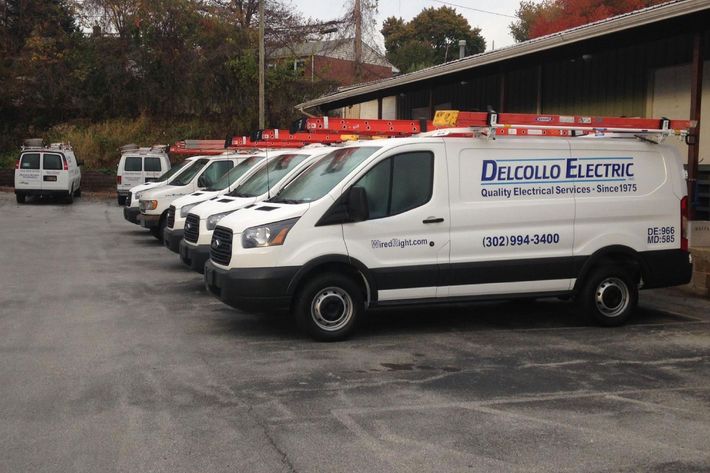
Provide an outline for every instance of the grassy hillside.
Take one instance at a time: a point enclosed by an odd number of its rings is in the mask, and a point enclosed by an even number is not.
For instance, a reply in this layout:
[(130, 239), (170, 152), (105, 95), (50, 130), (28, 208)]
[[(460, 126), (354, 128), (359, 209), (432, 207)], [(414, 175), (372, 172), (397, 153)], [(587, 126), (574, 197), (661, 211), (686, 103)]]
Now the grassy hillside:
[[(95, 123), (79, 122), (63, 123), (41, 133), (34, 133), (34, 136), (44, 138), (46, 142), (68, 142), (72, 144), (78, 159), (84, 160), (86, 169), (104, 169), (115, 170), (120, 154), (118, 150), (120, 146), (129, 143), (135, 143), (141, 146), (148, 146), (154, 144), (171, 144), (180, 139), (223, 139), (233, 129), (239, 129), (237, 124), (218, 123), (195, 119), (181, 120), (156, 120), (142, 115), (135, 119), (116, 119)], [(0, 167), (14, 167), (19, 151), (20, 140), (15, 149), (5, 149), (0, 151)]]

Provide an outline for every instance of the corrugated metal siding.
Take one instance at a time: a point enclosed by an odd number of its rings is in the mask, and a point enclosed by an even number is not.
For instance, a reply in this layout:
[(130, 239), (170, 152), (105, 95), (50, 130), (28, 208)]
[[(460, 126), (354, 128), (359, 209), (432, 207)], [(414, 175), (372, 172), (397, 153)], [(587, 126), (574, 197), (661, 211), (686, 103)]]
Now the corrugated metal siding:
[[(692, 49), (690, 34), (683, 34), (644, 43), (622, 47), (606, 46), (588, 54), (579, 52), (563, 58), (541, 55), (538, 64), (531, 64), (529, 58), (524, 66), (516, 68), (514, 60), (510, 62), (504, 73), (472, 69), (469, 74), (452, 78), (450, 82), (429, 85), (422, 83), (422, 88), (408, 91), (399, 97), (397, 114), (399, 118), (409, 119), (413, 108), (429, 107), (431, 86), (431, 105), (450, 104), (452, 109), (485, 111), (489, 105), (501, 111), (527, 113), (536, 113), (538, 86), (538, 66), (541, 65), (542, 88), (541, 113), (586, 114), (621, 116), (645, 116), (650, 73), (655, 69), (689, 62)], [(505, 77), (505, 103), (501, 109), (501, 79), (503, 73)], [(710, 41), (710, 31), (706, 36), (706, 48)]]

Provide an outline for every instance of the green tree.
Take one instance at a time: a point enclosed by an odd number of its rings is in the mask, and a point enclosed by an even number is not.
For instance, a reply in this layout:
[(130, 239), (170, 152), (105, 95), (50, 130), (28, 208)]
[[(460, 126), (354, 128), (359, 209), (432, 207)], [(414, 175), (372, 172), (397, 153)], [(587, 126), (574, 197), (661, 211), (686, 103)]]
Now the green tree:
[(516, 42), (521, 42), (530, 39), (531, 27), (537, 19), (543, 16), (551, 16), (556, 7), (548, 1), (537, 3), (531, 0), (523, 0), (520, 4), (515, 14), (518, 19), (509, 25), (510, 32)]
[(425, 67), (450, 61), (458, 58), (458, 40), (466, 40), (466, 55), (476, 54), (485, 51), (485, 39), (481, 36), (479, 28), (472, 28), (466, 19), (454, 9), (446, 6), (438, 8), (426, 8), (410, 21), (406, 23), (402, 18), (390, 17), (385, 20), (381, 32), (385, 39), (385, 47), (388, 60), (404, 72), (410, 72)]

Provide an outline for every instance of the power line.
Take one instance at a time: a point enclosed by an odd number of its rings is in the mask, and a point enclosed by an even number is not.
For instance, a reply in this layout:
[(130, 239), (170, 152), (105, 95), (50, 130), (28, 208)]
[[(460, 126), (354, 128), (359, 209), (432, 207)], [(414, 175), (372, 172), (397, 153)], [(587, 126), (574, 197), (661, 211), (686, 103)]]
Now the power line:
[(471, 7), (452, 3), (440, 0), (428, 0), (428, 1), (442, 4), (446, 5), (474, 11), (508, 18), (517, 19), (516, 16), (485, 10)]

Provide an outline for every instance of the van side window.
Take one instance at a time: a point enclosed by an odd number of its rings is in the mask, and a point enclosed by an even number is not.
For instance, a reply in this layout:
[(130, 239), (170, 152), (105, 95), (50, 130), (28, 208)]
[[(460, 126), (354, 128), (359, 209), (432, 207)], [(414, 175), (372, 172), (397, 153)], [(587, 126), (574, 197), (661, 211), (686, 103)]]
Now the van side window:
[(21, 162), (21, 169), (40, 169), (40, 155), (35, 153), (27, 153), (22, 155)]
[(133, 157), (127, 157), (124, 164), (124, 171), (142, 171), (142, 157), (137, 157), (131, 156)]
[(43, 156), (43, 170), (63, 170), (63, 165), (62, 160), (60, 155), (56, 154), (49, 154), (45, 153)]
[(234, 167), (234, 163), (231, 161), (216, 161), (209, 166), (202, 175), (203, 181), (206, 186), (210, 186), (216, 182), (219, 178), (233, 167)]
[(144, 170), (147, 172), (161, 172), (161, 162), (160, 158), (152, 157), (145, 157), (144, 160)]
[(430, 152), (411, 152), (390, 157), (375, 166), (354, 185), (365, 188), (368, 198), (370, 220), (400, 214), (423, 205), (431, 199), (433, 186), (434, 155)]

